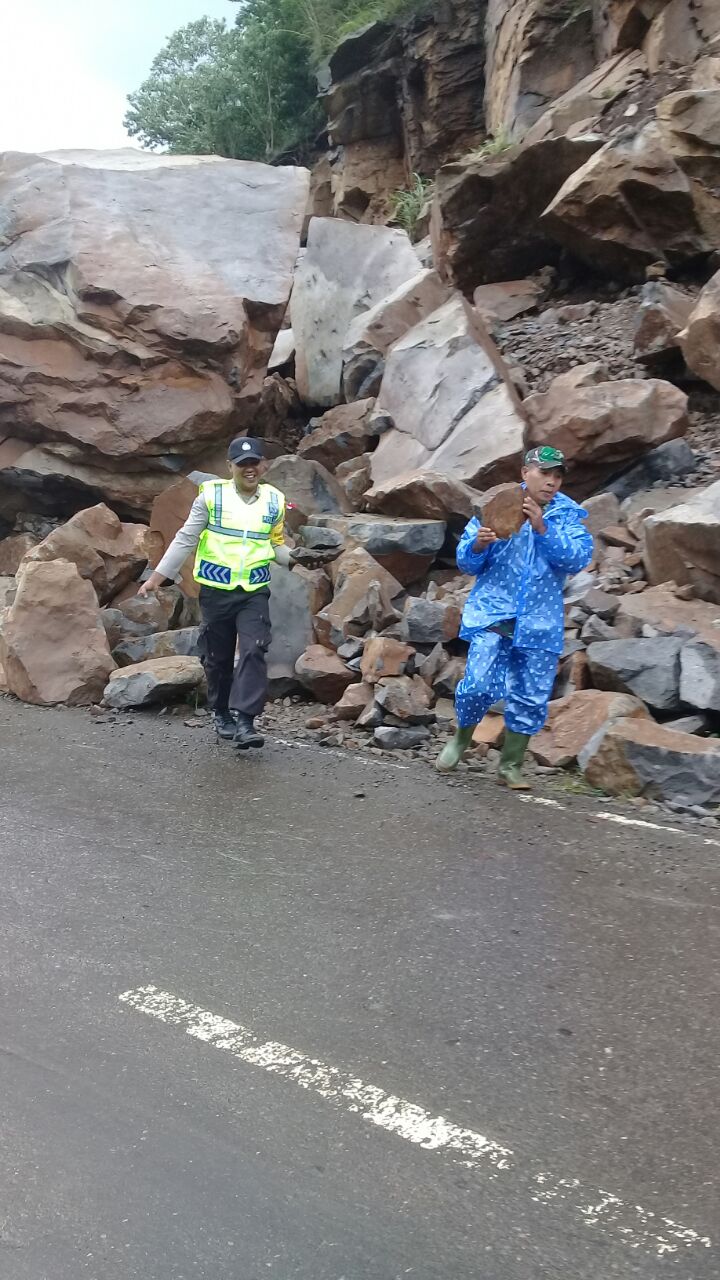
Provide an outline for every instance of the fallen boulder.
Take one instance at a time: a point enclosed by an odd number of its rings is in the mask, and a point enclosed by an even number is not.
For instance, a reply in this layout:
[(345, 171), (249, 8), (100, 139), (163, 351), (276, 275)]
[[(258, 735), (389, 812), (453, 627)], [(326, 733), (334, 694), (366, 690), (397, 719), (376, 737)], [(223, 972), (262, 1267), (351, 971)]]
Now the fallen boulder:
[(546, 727), (530, 741), (530, 752), (539, 764), (551, 767), (566, 767), (575, 763), (583, 750), (598, 735), (602, 735), (617, 721), (624, 718), (649, 718), (649, 714), (643, 702), (627, 694), (601, 691), (596, 689), (585, 689), (571, 694), (550, 704)]
[(27, 564), (17, 581), (17, 594), (4, 617), (0, 635), (0, 657), (9, 691), (22, 701), (47, 706), (62, 703), (73, 706), (98, 702), (114, 667), (95, 592), (91, 584), (81, 577), (75, 565), (63, 560)]
[(390, 717), (390, 723), (400, 722), (401, 726), (434, 723), (436, 717), (432, 709), (434, 698), (428, 686), (420, 676), (383, 677), (377, 682), (374, 692), (376, 702), (382, 709), (385, 718)]
[(466, 158), (444, 166), (437, 175), (431, 230), (435, 262), (440, 274), (468, 296), (478, 285), (515, 279), (518, 275), (531, 273), (552, 261), (556, 247), (540, 221), (541, 214), (568, 178), (603, 144), (600, 137), (573, 139), (563, 137), (544, 140), (526, 147), (515, 145), (495, 155), (484, 153), (482, 148)]
[(681, 705), (679, 692), (680, 674), (680, 652), (683, 640), (671, 637), (661, 637), (650, 639), (598, 641), (587, 648), (587, 657), (593, 685), (598, 689), (632, 694), (658, 711), (677, 711)]
[(682, 628), (711, 643), (720, 640), (720, 607), (694, 599), (680, 599), (676, 593), (677, 589), (672, 582), (649, 588), (639, 594), (625, 595), (616, 601), (617, 609), (614, 621), (617, 629), (623, 637), (639, 636), (643, 628), (648, 626), (663, 634), (671, 635)]
[(381, 725), (375, 729), (373, 740), (375, 745), (385, 750), (412, 750), (420, 747), (430, 739), (430, 731), (426, 726), (420, 725), (405, 728), (386, 725)]
[(306, 404), (328, 408), (340, 402), (344, 342), (352, 320), (386, 298), (397, 288), (418, 275), (419, 262), (406, 233), (398, 229), (365, 225), (333, 218), (313, 218), (310, 223), (306, 250), (297, 269), (291, 303), (292, 326), (296, 342), (296, 377), (301, 398)]
[(337, 513), (348, 512), (352, 509), (344, 490), (334, 476), (318, 461), (296, 455), (283, 455), (269, 464), (263, 479), (278, 488), (284, 495), (288, 504), (292, 504), (301, 515), (300, 523), (306, 523), (310, 513)]
[(702, 599), (720, 604), (720, 480), (705, 490), (695, 495), (687, 502), (647, 518), (644, 525), (645, 541), (645, 565), (649, 581), (653, 584), (671, 581), (692, 586), (694, 593)]
[(446, 521), (462, 519), (467, 520), (480, 513), (481, 496), (478, 492), (462, 482), (432, 470), (421, 469), (403, 473), (384, 483), (375, 484), (364, 492), (364, 504), (368, 510), (392, 516), (428, 519)]
[(190, 627), (123, 640), (113, 648), (112, 655), (117, 665), (121, 668), (160, 658), (176, 657), (199, 656), (198, 649), (199, 627)]
[(191, 656), (173, 656), (157, 658), (121, 668), (112, 673), (103, 694), (103, 701), (107, 706), (117, 710), (130, 709), (178, 701), (197, 693), (204, 682), (204, 671), (199, 658)]
[(0, 576), (12, 576), (16, 574), (23, 559), (37, 544), (39, 540), (32, 535), (24, 533), (12, 535), (0, 541)]
[(376, 447), (380, 437), (382, 420), (373, 417), (375, 399), (358, 399), (352, 404), (339, 405), (327, 411), (322, 417), (311, 422), (311, 429), (298, 446), (298, 454), (302, 457), (317, 461), (332, 472), (342, 463), (370, 452)]
[(415, 648), (389, 637), (377, 636), (368, 640), (364, 647), (360, 667), (363, 681), (372, 686), (383, 678), (403, 676), (415, 654)]
[[(0, 201), (5, 211), (5, 233), (0, 254), (0, 414), (18, 438), (41, 443), (31, 450), (37, 460), (21, 459), (27, 475), (46, 474), (59, 501), (76, 501), (79, 481), (96, 498), (146, 511), (172, 477), (159, 460), (192, 456), (207, 441), (228, 440), (233, 412), (259, 393), (271, 349), (287, 304), (302, 229), (308, 182), (307, 171), (217, 158), (161, 155), (130, 148), (118, 151), (65, 151), (42, 155), (6, 153), (0, 177)], [(238, 218), (245, 232), (238, 240)]]
[(115, 513), (102, 503), (79, 512), (26, 553), (22, 564), (58, 560), (65, 560), (75, 564), (81, 576), (91, 581), (101, 605), (112, 599), (128, 584), (138, 578), (148, 562), (149, 552), (147, 527), (137, 524), (123, 524)]
[(720, 272), (717, 272), (702, 291), (696, 305), (689, 316), (685, 327), (679, 336), (679, 342), (688, 368), (715, 388), (720, 390)]
[(643, 794), (678, 803), (706, 806), (720, 803), (720, 744), (715, 740), (677, 732), (660, 726), (649, 719), (622, 719), (613, 725), (583, 763), (584, 776), (591, 785), (611, 795), (632, 796)]
[(353, 401), (378, 394), (384, 372), (386, 355), (393, 344), (412, 328), (430, 315), (449, 299), (450, 290), (435, 271), (429, 269), (422, 271), (400, 286), (369, 310), (361, 313), (351, 322), (345, 338), (343, 352), (343, 388), (347, 401)]
[(299, 658), (316, 639), (314, 618), (331, 599), (332, 589), (329, 577), (323, 569), (309, 570), (298, 566), (290, 572), (281, 567), (273, 567), (270, 600), (270, 613), (272, 636), (267, 660), (270, 691), (273, 696), (284, 695), (297, 687), (296, 664)]
[(711, 644), (704, 640), (693, 640), (683, 646), (680, 657), (680, 695), (681, 701), (691, 707), (704, 711), (720, 711), (720, 630), (716, 639), (716, 644)]
[(451, 600), (445, 599), (432, 600), (425, 597), (409, 597), (400, 624), (399, 633), (402, 640), (413, 645), (431, 645), (446, 643), (458, 637), (463, 610)]
[(523, 403), (528, 420), (527, 447), (542, 444), (554, 445), (566, 454), (571, 491), (582, 496), (592, 491), (640, 454), (684, 434), (688, 427), (687, 396), (670, 383), (655, 379), (640, 380), (626, 379), (580, 386), (571, 375), (559, 375), (545, 393), (532, 395)]
[(432, 470), (478, 488), (504, 481), (517, 475), (525, 424), (522, 408), (501, 357), (480, 320), (464, 300), (457, 296), (400, 339), (388, 354), (377, 410), (391, 417), (395, 427), (384, 434), (371, 460), (373, 486), (383, 486), (411, 470)]
[(664, 281), (652, 281), (644, 286), (633, 338), (633, 348), (636, 359), (648, 365), (656, 365), (678, 356), (680, 349), (679, 336), (686, 326), (695, 306), (695, 300), (693, 296)]
[(349, 685), (359, 682), (358, 674), (350, 669), (334, 651), (318, 644), (310, 646), (298, 660), (295, 669), (298, 680), (312, 695), (317, 701), (329, 704), (336, 704), (344, 694)]
[(441, 549), (445, 541), (446, 526), (444, 521), (433, 519), (393, 517), (374, 514), (358, 514), (339, 516), (318, 514), (312, 517), (319, 527), (334, 530), (341, 534), (347, 546), (355, 544), (365, 549), (374, 558), (388, 557), (399, 551), (417, 557), (434, 557)]
[(692, 184), (669, 150), (657, 124), (651, 123), (639, 134), (623, 135), (608, 142), (569, 177), (546, 208), (539, 225), (543, 231), (595, 270), (604, 270), (624, 279), (644, 279), (646, 268), (659, 260), (676, 268), (712, 251), (713, 243), (695, 199)]
[(374, 700), (374, 691), (370, 684), (363, 683), (349, 685), (334, 708), (334, 714), (337, 719), (343, 721), (356, 721)]
[(614, 494), (622, 504), (629, 498), (663, 482), (673, 486), (697, 469), (698, 460), (686, 440), (678, 438), (671, 440), (652, 449), (608, 485), (608, 491)]

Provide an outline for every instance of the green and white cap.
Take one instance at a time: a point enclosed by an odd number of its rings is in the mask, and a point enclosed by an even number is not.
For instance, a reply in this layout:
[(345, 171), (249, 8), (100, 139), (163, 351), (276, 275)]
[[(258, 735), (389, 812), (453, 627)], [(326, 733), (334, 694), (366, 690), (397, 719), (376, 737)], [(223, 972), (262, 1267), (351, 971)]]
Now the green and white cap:
[(566, 462), (563, 452), (551, 446), (543, 445), (529, 450), (525, 455), (524, 466), (536, 466), (540, 469), (546, 471), (557, 469), (566, 470)]

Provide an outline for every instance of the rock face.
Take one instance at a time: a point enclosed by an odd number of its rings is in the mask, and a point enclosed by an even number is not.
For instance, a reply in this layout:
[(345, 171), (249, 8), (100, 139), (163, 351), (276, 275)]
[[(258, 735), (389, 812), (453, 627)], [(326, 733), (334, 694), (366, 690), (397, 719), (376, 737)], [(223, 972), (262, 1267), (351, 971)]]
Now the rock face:
[(673, 581), (680, 584), (689, 584), (701, 599), (720, 604), (720, 482), (716, 482), (706, 490), (694, 496), (686, 503), (649, 517), (645, 523), (645, 561), (650, 583)]
[(10, 692), (23, 701), (45, 706), (63, 703), (74, 706), (98, 702), (114, 667), (95, 592), (90, 582), (83, 579), (75, 565), (63, 560), (28, 564), (19, 579), (16, 597), (4, 619), (0, 633), (0, 660)]
[(395, 427), (384, 434), (370, 464), (374, 486), (383, 485), (410, 470), (430, 469), (478, 488), (517, 476), (524, 428), (522, 409), (497, 349), (478, 318), (463, 300), (457, 296), (398, 341), (389, 353), (377, 409), (391, 418)]
[[(64, 494), (73, 493), (71, 468), (79, 467), (88, 489), (114, 502), (109, 476), (130, 469), (147, 478), (141, 506), (146, 510), (167, 481), (160, 457), (193, 455), (208, 441), (228, 437), (235, 398), (227, 376), (243, 398), (259, 392), (267, 360), (287, 302), (304, 214), (308, 180), (307, 172), (220, 159), (160, 156), (128, 149), (120, 152), (60, 152), (38, 157), (8, 152), (0, 166), (0, 202), (5, 210), (4, 248), (0, 249), (0, 435), (41, 444), (46, 467)], [(245, 230), (238, 240), (238, 220)]]
[(673, 157), (657, 125), (651, 123), (641, 134), (612, 140), (570, 176), (549, 205), (541, 221), (547, 233), (595, 269), (604, 269), (627, 279), (642, 279), (646, 267), (659, 260), (677, 267), (711, 251), (713, 238), (691, 180)]
[(613, 795), (633, 795), (646, 794), (686, 804), (712, 805), (720, 802), (720, 748), (717, 741), (671, 730), (644, 719), (623, 719), (612, 726), (583, 767), (585, 776), (590, 784)]
[(190, 656), (173, 656), (153, 659), (119, 669), (113, 672), (103, 694), (103, 703), (114, 709), (128, 709), (175, 701), (193, 694), (200, 689), (204, 681), (204, 672), (199, 658)]
[(527, 147), (515, 146), (497, 155), (478, 154), (444, 166), (437, 175), (437, 191), (433, 209), (432, 232), (435, 263), (441, 274), (468, 295), (479, 285), (515, 279), (518, 275), (530, 273), (552, 261), (557, 252), (548, 231), (540, 224), (540, 217), (565, 182), (602, 145), (599, 138), (573, 140), (563, 137), (549, 139)]
[(22, 564), (58, 560), (66, 560), (75, 564), (82, 577), (91, 580), (101, 604), (107, 603), (129, 583), (137, 578), (145, 567), (149, 556), (147, 528), (141, 525), (125, 524), (103, 503), (80, 512), (58, 528), (26, 554)]
[(549, 5), (543, 0), (489, 0), (486, 23), (488, 73), (485, 98), (487, 129), (492, 134), (520, 136), (541, 114), (549, 102), (559, 97), (592, 70), (594, 64), (593, 17), (591, 5)]
[(681, 654), (680, 699), (689, 706), (705, 711), (720, 711), (720, 631), (715, 645), (700, 640), (691, 642), (683, 646)]
[(650, 282), (644, 288), (634, 339), (634, 352), (637, 359), (651, 366), (678, 354), (680, 346), (679, 336), (687, 324), (694, 307), (694, 301), (692, 296), (665, 282)]
[(679, 340), (688, 367), (700, 377), (720, 391), (720, 272), (718, 272), (705, 287), (696, 306), (692, 311), (687, 321), (687, 325), (680, 335)]
[(38, 539), (29, 534), (18, 534), (4, 539), (0, 540), (0, 576), (10, 576), (16, 574), (25, 555), (37, 545)]
[(470, 0), (449, 0), (441, 5), (430, 5), (398, 28), (380, 21), (347, 37), (332, 54), (329, 63), (329, 82), (324, 96), (331, 147), (328, 166), (331, 191), (332, 212), (359, 222), (385, 221), (391, 211), (389, 193), (405, 186), (412, 172), (430, 173), (447, 158), (483, 136), (484, 8)]
[(344, 340), (352, 321), (416, 275), (419, 269), (419, 261), (405, 232), (315, 217), (310, 224), (307, 248), (296, 273), (291, 303), (292, 325), (296, 341), (296, 378), (301, 397), (309, 405), (328, 408), (340, 402)]
[(449, 299), (450, 291), (435, 271), (426, 269), (405, 283), (368, 311), (361, 314), (351, 323), (345, 339), (343, 353), (343, 387), (346, 398), (350, 401), (378, 394), (383, 376), (386, 355), (391, 346), (409, 330), (429, 316)]
[(683, 435), (688, 428), (687, 397), (671, 384), (657, 379), (639, 380), (628, 379), (578, 386), (577, 369), (555, 379), (546, 393), (531, 396), (523, 403), (529, 421), (527, 445), (550, 444), (565, 451), (572, 490), (583, 495), (596, 489), (606, 478), (619, 471), (639, 454)]

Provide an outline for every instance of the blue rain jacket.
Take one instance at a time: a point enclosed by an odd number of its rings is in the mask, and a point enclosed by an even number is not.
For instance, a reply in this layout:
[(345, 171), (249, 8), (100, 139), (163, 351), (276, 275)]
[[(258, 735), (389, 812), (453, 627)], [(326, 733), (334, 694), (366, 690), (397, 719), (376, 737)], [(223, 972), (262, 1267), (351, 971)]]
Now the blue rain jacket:
[(469, 522), (460, 540), (457, 551), (457, 563), (461, 572), (478, 576), (463, 612), (461, 637), (469, 641), (478, 633), (504, 620), (516, 618), (513, 645), (519, 648), (561, 654), (564, 642), (564, 616), (563, 593), (566, 576), (583, 570), (592, 560), (593, 539), (582, 521), (588, 513), (564, 494), (558, 493), (543, 511), (547, 532), (539, 536), (527, 520), (519, 533), (508, 539), (496, 542), (481, 552), (472, 551), (481, 523), (476, 517)]

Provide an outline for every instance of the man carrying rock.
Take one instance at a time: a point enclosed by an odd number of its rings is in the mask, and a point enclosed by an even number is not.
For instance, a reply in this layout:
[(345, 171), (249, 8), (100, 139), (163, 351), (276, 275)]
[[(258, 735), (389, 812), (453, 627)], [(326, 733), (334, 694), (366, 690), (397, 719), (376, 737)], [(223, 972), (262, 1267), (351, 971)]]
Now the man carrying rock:
[[(219, 738), (232, 741), (240, 749), (263, 747), (265, 741), (255, 728), (255, 720), (266, 704), (268, 688), (266, 658), (271, 636), (269, 605), (270, 564), (274, 561), (291, 569), (297, 556), (284, 542), (285, 498), (279, 490), (261, 481), (264, 465), (261, 443), (248, 437), (232, 440), (228, 452), (231, 480), (211, 479), (202, 484), (186, 521), (150, 577), (138, 590), (142, 597), (154, 591), (168, 579), (175, 579), (189, 553), (195, 552), (194, 577), (200, 586), (199, 598), (202, 620), (199, 647), (206, 675), (213, 724)], [(239, 639), (239, 659), (235, 666), (235, 651)], [(315, 563), (320, 564), (327, 558), (319, 554)], [(302, 564), (310, 564), (305, 551)]]
[(518, 532), (502, 540), (475, 517), (467, 526), (458, 545), (457, 560), (459, 570), (477, 577), (464, 611), (460, 636), (471, 643), (465, 674), (456, 691), (457, 732), (438, 757), (437, 768), (441, 773), (455, 770), (472, 741), (474, 729), (495, 702), (505, 700), (505, 733), (498, 780), (512, 789), (527, 790), (521, 771), (529, 739), (543, 728), (564, 640), (563, 589), (566, 575), (581, 571), (592, 560), (593, 539), (582, 521), (588, 515), (579, 505), (560, 492), (565, 470), (564, 454), (548, 445), (527, 452), (522, 470), (521, 525)]

